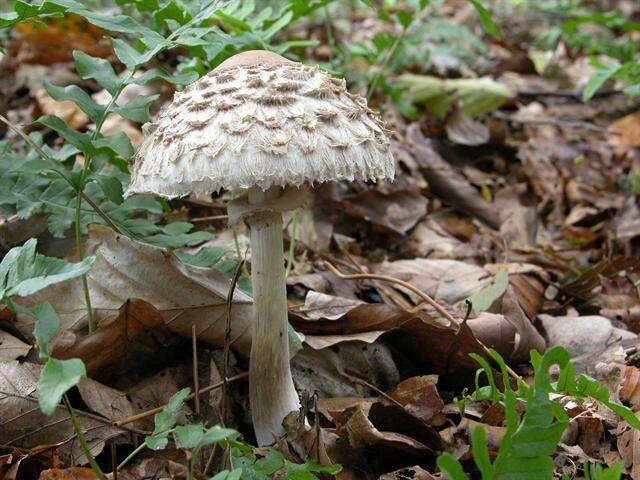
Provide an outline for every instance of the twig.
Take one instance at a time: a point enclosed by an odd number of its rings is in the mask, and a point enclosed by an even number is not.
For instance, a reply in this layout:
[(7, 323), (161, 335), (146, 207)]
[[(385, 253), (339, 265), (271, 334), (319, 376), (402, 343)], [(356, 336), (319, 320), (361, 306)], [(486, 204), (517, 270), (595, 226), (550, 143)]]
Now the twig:
[[(345, 275), (340, 272), (329, 262), (325, 260), (325, 266), (333, 273), (340, 278), (345, 279), (357, 280), (366, 279), (375, 279), (397, 284), (406, 288), (421, 298), (430, 305), (444, 317), (453, 325), (456, 326), (459, 333), (464, 324), (456, 319), (450, 314), (440, 305), (428, 295), (407, 282), (389, 276), (373, 274), (363, 274)], [(478, 343), (489, 356), (491, 359), (490, 350), (483, 342), (476, 338)], [(518, 379), (521, 377), (512, 369), (507, 365), (506, 367), (509, 374), (514, 378)]]
[(206, 222), (218, 220), (223, 220), (228, 218), (228, 215), (214, 215), (212, 216), (198, 217), (188, 220), (192, 223)]
[(330, 271), (341, 279), (360, 280), (371, 279), (384, 281), (397, 284), (409, 290), (418, 296), (423, 300), (430, 305), (453, 325), (460, 328), (460, 322), (456, 319), (443, 307), (428, 295), (422, 291), (407, 282), (389, 276), (365, 273), (361, 274), (345, 275), (338, 271), (329, 261), (324, 261), (325, 265)]
[[(197, 392), (200, 390), (199, 385), (198, 358), (197, 351), (197, 339), (196, 328), (195, 324), (192, 324), (192, 352), (193, 374), (194, 391)], [(200, 418), (200, 399), (198, 395), (194, 396), (194, 404), (195, 412), (198, 418)]]
[[(410, 304), (399, 294), (394, 290), (379, 282), (374, 280), (372, 280), (373, 285), (382, 292), (387, 294), (392, 302), (401, 308), (406, 309), (410, 308)], [(359, 273), (365, 274), (367, 273), (364, 269), (344, 246), (338, 244), (338, 247), (341, 252), (349, 261), (355, 268)]]
[[(118, 420), (113, 422), (112, 425), (116, 427), (120, 427), (127, 424), (135, 422), (153, 415), (163, 410), (165, 405), (153, 408), (126, 418)], [(224, 380), (200, 389), (197, 393), (198, 396), (221, 387), (224, 385)], [(248, 377), (249, 372), (243, 372), (227, 379), (228, 383), (243, 379)], [(185, 398), (185, 400), (193, 399), (196, 393), (192, 393)]]
[(285, 272), (285, 278), (289, 278), (288, 277), (293, 267), (294, 257), (295, 253), (297, 228), (297, 213), (295, 210), (292, 214), (291, 227), (292, 228), (290, 237), (289, 248), (286, 267)]
[(112, 465), (112, 480), (118, 480), (118, 475), (117, 454), (115, 442), (113, 439), (110, 442), (111, 463)]
[(221, 413), (221, 422), (224, 427), (226, 423), (228, 404), (228, 386), (229, 360), (231, 341), (231, 318), (234, 292), (245, 261), (243, 258), (236, 265), (228, 292), (226, 302), (226, 317), (224, 343), (222, 373), (223, 377)]
[[(23, 434), (13, 439), (8, 443), (12, 444), (24, 438), (26, 438), (48, 428), (68, 420), (67, 417), (47, 424)], [(114, 426), (112, 421), (100, 416), (82, 410), (74, 409), (75, 413), (78, 415), (98, 422), (105, 426)], [(0, 391), (0, 395), (4, 395), (6, 397), (19, 398), (37, 404), (38, 400), (29, 396), (23, 395), (18, 395), (3, 391)], [(1, 422), (0, 427), (25, 416), (35, 411), (39, 411), (39, 407), (33, 408), (35, 409), (28, 410), (16, 416)], [(140, 429), (131, 427), (119, 426), (119, 429), (126, 432), (142, 435), (149, 433)], [(67, 408), (62, 404), (58, 404), (56, 408)]]

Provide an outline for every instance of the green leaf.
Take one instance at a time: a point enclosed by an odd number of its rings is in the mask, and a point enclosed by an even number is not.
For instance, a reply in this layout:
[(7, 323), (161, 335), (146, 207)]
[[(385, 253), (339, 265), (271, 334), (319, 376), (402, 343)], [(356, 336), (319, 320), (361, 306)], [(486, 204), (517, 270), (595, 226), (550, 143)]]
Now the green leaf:
[(41, 411), (49, 416), (54, 413), (62, 397), (68, 390), (76, 385), (82, 377), (86, 377), (86, 372), (84, 364), (80, 359), (59, 360), (50, 357), (47, 361), (43, 369), (37, 386), (38, 399)]
[(140, 123), (144, 123), (149, 121), (149, 110), (150, 104), (159, 98), (159, 95), (152, 95), (148, 96), (140, 96), (122, 106), (117, 106), (113, 109), (120, 115), (129, 120)]
[(583, 91), (582, 96), (583, 103), (590, 100), (600, 88), (622, 68), (622, 64), (617, 63), (605, 66), (597, 69), (595, 73), (590, 77)]
[(147, 62), (151, 59), (150, 54), (155, 53), (152, 51), (148, 51), (144, 53), (140, 52), (128, 43), (118, 38), (112, 40), (114, 50), (118, 58), (129, 70), (133, 70), (139, 66)]
[(103, 117), (106, 108), (93, 101), (91, 97), (83, 90), (76, 85), (72, 85), (62, 88), (45, 81), (44, 83), (44, 87), (47, 92), (54, 100), (61, 101), (69, 100), (74, 102), (95, 124)]
[(204, 435), (204, 428), (202, 424), (190, 424), (183, 426), (178, 426), (174, 429), (173, 434), (176, 444), (178, 448), (192, 449), (198, 446)]
[(472, 433), (472, 447), (473, 457), (476, 464), (482, 475), (483, 480), (492, 478), (493, 470), (489, 454), (487, 442), (486, 432), (483, 426), (477, 426)]
[(149, 70), (148, 70), (141, 75), (129, 80), (129, 83), (143, 85), (148, 83), (157, 79), (162, 79), (176, 85), (181, 86), (187, 85), (198, 79), (198, 73), (191, 71), (173, 75), (160, 68), (154, 68)]
[(77, 277), (87, 272), (95, 260), (94, 256), (85, 258), (82, 262), (72, 263), (53, 257), (49, 257), (36, 253), (37, 240), (32, 238), (22, 246), (12, 248), (5, 256), (0, 264), (0, 298), (15, 296), (28, 296), (51, 285)]
[(403, 10), (399, 10), (396, 12), (396, 16), (399, 22), (402, 26), (405, 29), (409, 27), (413, 21), (413, 16), (409, 13)]
[(53, 308), (50, 303), (46, 302), (30, 307), (21, 306), (12, 302), (11, 307), (15, 312), (29, 315), (36, 319), (36, 323), (34, 329), (34, 335), (41, 359), (45, 359), (49, 357), (48, 345), (51, 340), (59, 329), (60, 323), (59, 317)]
[(484, 30), (496, 39), (500, 39), (500, 35), (497, 27), (495, 23), (492, 18), (491, 14), (484, 6), (479, 0), (469, 0), (477, 12), (479, 16), (479, 18)]
[(59, 133), (61, 135), (72, 145), (77, 148), (86, 155), (90, 154), (93, 150), (90, 136), (88, 134), (79, 132), (70, 128), (62, 119), (52, 115), (48, 115), (39, 118), (36, 122), (48, 127)]
[(112, 95), (116, 93), (123, 81), (115, 73), (110, 63), (104, 59), (90, 56), (83, 52), (79, 51), (74, 51), (73, 56), (75, 60), (76, 68), (78, 75), (83, 79), (94, 79), (108, 92)]
[(206, 431), (202, 437), (199, 443), (199, 447), (201, 447), (226, 440), (238, 438), (239, 433), (233, 429), (223, 428), (219, 426), (214, 426)]
[(271, 26), (264, 31), (261, 36), (265, 41), (269, 41), (272, 37), (284, 28), (286, 28), (291, 22), (293, 18), (293, 11), (288, 11), (274, 22)]
[(469, 480), (466, 474), (465, 474), (459, 461), (452, 456), (452, 455), (448, 453), (444, 453), (438, 457), (436, 463), (441, 472), (446, 476), (448, 480)]
[(497, 300), (503, 296), (508, 285), (508, 272), (506, 268), (501, 268), (496, 275), (491, 283), (476, 293), (469, 299), (473, 307), (473, 311), (477, 314), (488, 310)]
[(125, 133), (121, 132), (110, 136), (102, 136), (91, 143), (95, 149), (106, 149), (123, 158), (128, 159), (133, 155), (134, 151), (133, 147), (129, 138)]
[(123, 204), (123, 189), (122, 184), (119, 179), (115, 177), (107, 175), (99, 175), (94, 179), (100, 186), (105, 195), (108, 199), (116, 204)]
[(211, 233), (202, 231), (187, 233), (194, 226), (187, 222), (173, 222), (162, 228), (163, 233), (150, 236), (145, 238), (145, 241), (154, 245), (164, 248), (179, 248), (185, 246), (191, 246), (196, 244), (205, 242), (213, 238)]
[(154, 416), (154, 429), (153, 433), (145, 438), (145, 443), (147, 447), (153, 450), (157, 450), (165, 448), (168, 443), (168, 435), (175, 426), (180, 415), (183, 404), (190, 392), (190, 388), (184, 388), (173, 395), (163, 410)]

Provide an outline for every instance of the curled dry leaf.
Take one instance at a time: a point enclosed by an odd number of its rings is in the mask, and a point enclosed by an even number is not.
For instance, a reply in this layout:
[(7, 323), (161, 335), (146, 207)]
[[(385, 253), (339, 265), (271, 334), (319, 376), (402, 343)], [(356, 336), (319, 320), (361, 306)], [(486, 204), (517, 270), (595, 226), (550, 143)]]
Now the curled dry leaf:
[(291, 321), (296, 330), (304, 334), (306, 343), (321, 348), (338, 344), (345, 340), (359, 340), (372, 342), (371, 337), (383, 337), (384, 343), (388, 344), (402, 352), (404, 356), (425, 371), (440, 374), (448, 374), (440, 378), (444, 381), (463, 382), (473, 377), (477, 364), (467, 355), (472, 352), (482, 355), (484, 351), (468, 327), (464, 326), (458, 331), (423, 312), (409, 312), (393, 306), (384, 304), (363, 304), (352, 309), (339, 319), (307, 321), (292, 314)]
[(407, 479), (422, 480), (436, 480), (436, 478), (421, 467), (419, 466), (408, 467), (399, 469), (395, 471), (384, 474), (379, 477), (379, 480), (403, 480)]
[(389, 392), (389, 396), (402, 405), (407, 412), (424, 422), (428, 422), (443, 410), (444, 404), (437, 390), (436, 385), (438, 378), (435, 374), (410, 378), (399, 383), (393, 390)]
[[(140, 298), (151, 304), (160, 312), (165, 323), (170, 330), (190, 339), (192, 325), (195, 325), (199, 340), (214, 346), (223, 346), (226, 312), (226, 298), (229, 287), (229, 279), (220, 271), (192, 266), (183, 263), (171, 253), (161, 248), (137, 242), (116, 233), (107, 227), (93, 226), (90, 231), (86, 254), (96, 255), (97, 259), (87, 276), (93, 307), (99, 320), (118, 311), (126, 301), (132, 298)], [(26, 299), (29, 305), (49, 301), (60, 316), (63, 329), (72, 330), (84, 325), (86, 313), (81, 279), (77, 279), (50, 287)], [(233, 301), (231, 338), (237, 339), (233, 346), (241, 353), (248, 354), (250, 343), (249, 321), (252, 315), (251, 298), (236, 288)], [(30, 333), (33, 328), (33, 319), (22, 317), (21, 330)]]
[(50, 469), (42, 472), (38, 480), (96, 480), (98, 478), (93, 470), (89, 468), (79, 467), (71, 467), (64, 469)]
[(181, 343), (181, 338), (172, 333), (164, 323), (163, 315), (150, 304), (140, 299), (128, 300), (113, 314), (101, 319), (95, 331), (90, 336), (84, 332), (76, 334), (70, 331), (62, 332), (53, 348), (54, 357), (63, 359), (80, 358), (84, 362), (89, 376), (104, 381), (114, 377), (125, 375), (133, 369), (137, 373), (151, 369), (156, 370), (173, 357), (172, 350)]
[(0, 456), (0, 478), (11, 480), (37, 478), (42, 470), (60, 466), (60, 459), (57, 453), (55, 445), (41, 445), (26, 451), (16, 449), (4, 455)]

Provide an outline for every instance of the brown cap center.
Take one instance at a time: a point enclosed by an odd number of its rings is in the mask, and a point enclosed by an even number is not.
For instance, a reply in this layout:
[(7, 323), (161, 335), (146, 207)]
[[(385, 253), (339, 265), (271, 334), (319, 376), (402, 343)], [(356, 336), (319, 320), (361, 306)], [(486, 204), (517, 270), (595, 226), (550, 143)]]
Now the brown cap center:
[(262, 50), (252, 50), (237, 54), (227, 59), (215, 68), (214, 71), (220, 70), (233, 67), (248, 66), (259, 64), (272, 66), (279, 65), (296, 63), (289, 60), (284, 57), (273, 52)]

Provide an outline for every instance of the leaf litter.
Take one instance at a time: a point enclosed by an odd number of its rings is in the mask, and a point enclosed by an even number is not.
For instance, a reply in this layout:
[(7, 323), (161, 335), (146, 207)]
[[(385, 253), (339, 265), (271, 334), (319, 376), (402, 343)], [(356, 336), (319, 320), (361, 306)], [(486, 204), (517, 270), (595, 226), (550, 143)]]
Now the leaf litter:
[[(315, 189), (313, 206), (291, 219), (285, 235), (292, 272), (287, 280), (290, 324), (303, 343), (291, 360), (294, 380), (303, 399), (301, 411), (285, 418), (287, 436), (277, 441), (277, 472), (285, 472), (287, 463), (313, 460), (324, 466), (342, 464), (338, 478), (422, 479), (453, 478), (456, 465), (488, 479), (504, 473), (503, 457), (515, 464), (535, 457), (539, 468), (576, 478), (611, 478), (584, 475), (597, 462), (640, 480), (640, 435), (630, 419), (587, 379), (572, 385), (563, 371), (586, 373), (635, 413), (640, 408), (638, 214), (640, 122), (637, 97), (625, 97), (619, 69), (599, 67), (579, 39), (568, 36), (553, 50), (539, 51), (544, 40), (537, 24), (526, 34), (519, 23), (501, 24), (502, 40), (478, 37), (485, 10), (463, 2), (446, 2), (436, 17), (403, 32), (400, 57), (386, 65), (370, 64), (356, 53), (343, 70), (356, 91), (369, 70), (391, 69), (371, 99), (394, 130), (395, 182), (322, 185)], [(225, 194), (206, 198), (187, 198), (135, 211), (135, 217), (122, 220), (138, 232), (130, 238), (102, 224), (86, 228), (85, 272), (67, 270), (63, 263), (44, 265), (33, 255), (33, 269), (25, 273), (19, 265), (0, 279), (6, 307), (0, 318), (0, 471), (5, 478), (94, 479), (63, 407), (46, 417), (38, 408), (38, 380), (44, 359), (32, 312), (13, 308), (12, 301), (26, 310), (47, 301), (60, 318), (61, 328), (48, 343), (54, 359), (83, 359), (87, 375), (68, 394), (94, 456), (110, 471), (112, 451), (120, 462), (157, 426), (153, 417), (186, 388), (212, 387), (203, 407), (191, 397), (173, 421), (196, 439), (194, 425), (212, 426), (222, 420), (252, 441), (246, 381), (252, 309), (247, 271), (243, 271), (231, 299), (230, 332), (225, 331), (231, 274), (239, 257), (251, 261), (242, 224), (230, 235), (223, 216), (229, 199)], [(99, 25), (73, 14), (37, 27), (20, 23), (4, 57), (1, 113), (20, 125), (30, 123), (41, 114), (57, 115), (73, 129), (90, 132), (95, 126), (74, 102), (54, 100), (44, 88), (44, 79), (59, 85), (80, 84), (103, 106), (112, 96), (96, 78), (77, 77), (71, 51), (81, 50), (121, 68)], [(15, 170), (1, 162), (0, 185), (21, 194), (20, 200), (0, 198), (3, 207), (1, 243), (7, 259), (9, 250), (37, 233), (39, 250), (51, 256), (81, 259), (70, 247), (69, 220), (48, 234), (42, 218), (61, 214), (42, 205), (60, 200), (45, 189), (29, 191), (35, 166)], [(326, 61), (330, 42), (373, 49), (384, 46), (386, 28), (402, 28), (402, 14), (392, 10), (394, 17), (353, 11), (340, 21), (301, 19), (279, 39), (311, 40), (306, 49), (307, 63)], [(167, 450), (146, 450), (119, 473), (125, 478), (186, 478), (188, 473), (178, 448), (187, 437), (165, 433)], [(113, 114), (104, 119), (104, 134), (125, 133), (135, 146), (143, 138), (139, 122)], [(30, 125), (24, 129), (48, 149), (61, 149), (64, 140), (52, 129)], [(160, 83), (128, 86), (130, 96), (159, 94), (166, 102), (175, 87)], [(81, 274), (85, 273), (96, 324), (90, 335)], [(233, 467), (232, 451), (206, 450), (220, 467)], [(566, 383), (566, 394), (543, 382), (542, 365), (552, 366), (552, 379)], [(215, 21), (232, 33), (245, 22), (220, 15)], [(554, 412), (543, 424), (533, 424), (530, 407)], [(327, 260), (347, 274), (364, 275), (359, 279), (338, 278), (326, 266)], [(273, 454), (258, 448), (250, 451), (254, 462), (270, 461)], [(619, 2), (629, 20), (640, 13), (634, 2)], [(59, 161), (79, 166), (85, 160), (76, 152)], [(604, 28), (607, 18), (582, 19), (593, 28)], [(620, 22), (619, 39), (638, 38)], [(539, 441), (531, 457), (518, 443)], [(571, 368), (554, 347), (560, 346), (574, 358)], [(546, 438), (527, 437), (536, 428), (548, 429)], [(160, 60), (168, 70), (179, 60), (171, 55)], [(435, 299), (443, 311), (432, 307), (417, 291)], [(221, 350), (226, 344), (233, 350), (226, 366)], [(380, 279), (381, 275), (408, 283), (412, 288)], [(207, 66), (223, 59), (208, 51)], [(182, 40), (195, 49), (199, 38), (192, 36)], [(122, 168), (116, 156), (105, 171)], [(66, 35), (63, 49), (50, 49)], [(226, 384), (222, 371), (238, 380)], [(521, 35), (519, 47), (507, 39)], [(568, 19), (563, 35), (575, 28)], [(594, 97), (583, 103), (583, 89)], [(519, 377), (508, 377), (506, 363)], [(6, 140), (21, 141), (8, 131)]]

